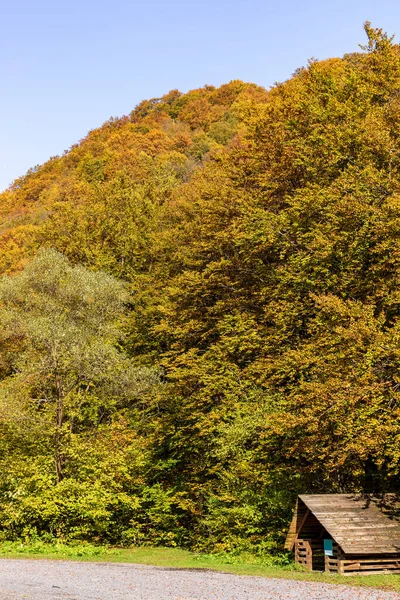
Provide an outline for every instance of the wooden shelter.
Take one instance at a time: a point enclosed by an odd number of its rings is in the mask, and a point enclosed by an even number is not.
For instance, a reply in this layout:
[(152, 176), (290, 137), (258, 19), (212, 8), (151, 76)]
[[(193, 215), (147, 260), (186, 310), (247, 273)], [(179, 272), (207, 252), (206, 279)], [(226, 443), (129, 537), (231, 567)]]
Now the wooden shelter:
[(296, 563), (304, 565), (310, 570), (324, 570), (331, 573), (338, 573), (343, 575), (380, 573), (385, 572), (400, 572), (400, 523), (396, 518), (399, 511), (399, 504), (395, 494), (385, 494), (383, 498), (359, 496), (348, 494), (324, 494), (320, 495), (302, 495), (298, 497), (292, 522), (286, 540), (285, 549), (294, 550)]

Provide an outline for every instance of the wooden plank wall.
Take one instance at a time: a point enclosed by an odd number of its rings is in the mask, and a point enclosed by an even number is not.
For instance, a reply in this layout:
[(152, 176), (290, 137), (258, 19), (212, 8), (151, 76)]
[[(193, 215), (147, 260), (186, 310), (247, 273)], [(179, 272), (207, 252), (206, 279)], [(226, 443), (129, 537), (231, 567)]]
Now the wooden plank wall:
[(295, 560), (296, 564), (299, 564), (305, 567), (311, 571), (313, 570), (312, 557), (312, 550), (310, 542), (308, 540), (300, 539), (295, 540)]
[(340, 574), (346, 576), (358, 574), (359, 575), (364, 575), (388, 573), (400, 573), (400, 554), (397, 556), (383, 558), (379, 557), (368, 558), (364, 557), (353, 557), (351, 558), (339, 552), (338, 558), (330, 557), (325, 557), (325, 568), (326, 572)]

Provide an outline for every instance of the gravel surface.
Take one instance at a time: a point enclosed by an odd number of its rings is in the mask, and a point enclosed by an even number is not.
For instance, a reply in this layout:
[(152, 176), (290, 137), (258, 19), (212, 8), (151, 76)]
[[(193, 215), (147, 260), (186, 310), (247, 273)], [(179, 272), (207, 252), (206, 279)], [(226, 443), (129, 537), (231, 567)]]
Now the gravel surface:
[(209, 571), (171, 569), (130, 564), (94, 563), (39, 560), (20, 560), (0, 559), (0, 600), (170, 600), (400, 600), (400, 594), (371, 589), (302, 581), (241, 576)]

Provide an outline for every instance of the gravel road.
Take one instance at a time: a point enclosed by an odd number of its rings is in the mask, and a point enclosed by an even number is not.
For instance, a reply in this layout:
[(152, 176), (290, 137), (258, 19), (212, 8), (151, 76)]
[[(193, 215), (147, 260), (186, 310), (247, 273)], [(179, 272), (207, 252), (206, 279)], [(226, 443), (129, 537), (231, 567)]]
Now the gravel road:
[(99, 563), (35, 560), (18, 560), (0, 559), (0, 600), (400, 600), (400, 594), (371, 589), (319, 583), (232, 575), (209, 571), (171, 569), (129, 564)]

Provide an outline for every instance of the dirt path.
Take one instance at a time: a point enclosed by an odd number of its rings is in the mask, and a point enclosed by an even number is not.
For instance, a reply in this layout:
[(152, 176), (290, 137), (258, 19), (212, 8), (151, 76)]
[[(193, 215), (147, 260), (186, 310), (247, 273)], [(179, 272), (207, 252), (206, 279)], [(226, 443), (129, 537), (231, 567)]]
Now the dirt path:
[(168, 569), (140, 565), (105, 563), (95, 563), (37, 560), (18, 560), (0, 559), (0, 600), (400, 600), (400, 594), (369, 589), (299, 581), (240, 576), (208, 571), (195, 571)]

